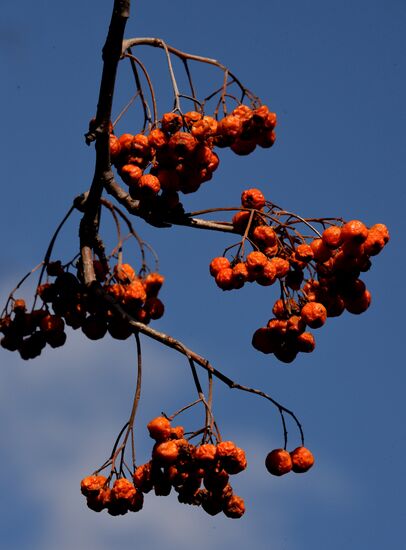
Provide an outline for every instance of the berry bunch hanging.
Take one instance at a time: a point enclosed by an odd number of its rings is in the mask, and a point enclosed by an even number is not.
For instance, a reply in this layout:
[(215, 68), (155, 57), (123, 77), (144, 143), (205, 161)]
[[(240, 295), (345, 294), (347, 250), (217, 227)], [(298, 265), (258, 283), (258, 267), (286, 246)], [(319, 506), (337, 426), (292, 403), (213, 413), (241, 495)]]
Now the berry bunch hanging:
[[(107, 509), (110, 515), (123, 515), (129, 511), (136, 512), (143, 508), (144, 495), (153, 490), (156, 496), (168, 496), (173, 488), (178, 495), (178, 502), (201, 507), (211, 516), (223, 512), (228, 518), (240, 518), (245, 512), (244, 500), (235, 494), (229, 482), (230, 475), (234, 475), (244, 470), (247, 464), (244, 451), (230, 441), (222, 441), (215, 444), (205, 443), (195, 446), (186, 438), (183, 426), (172, 426), (168, 418), (163, 416), (153, 419), (147, 426), (150, 436), (155, 442), (150, 461), (134, 468), (131, 481), (112, 470), (108, 478), (98, 472), (83, 479), (81, 483), (81, 491), (86, 496), (88, 507), (97, 512)], [(111, 488), (109, 487), (115, 473), (116, 478)]]
[[(360, 314), (368, 310), (372, 296), (359, 276), (371, 268), (371, 258), (379, 253), (389, 241), (389, 233), (385, 224), (375, 224), (369, 228), (360, 220), (307, 219), (279, 208), (268, 201), (260, 190), (254, 188), (243, 191), (241, 199), (242, 209), (234, 215), (232, 221), (235, 231), (243, 235), (242, 240), (226, 250), (237, 247), (237, 252), (230, 260), (225, 256), (215, 257), (208, 267), (218, 287), (224, 290), (240, 289), (248, 282), (255, 282), (262, 286), (271, 286), (278, 282), (280, 296), (274, 303), (272, 310), (273, 316), (265, 326), (256, 330), (252, 339), (253, 347), (266, 354), (274, 354), (278, 360), (289, 363), (293, 361), (299, 352), (310, 353), (316, 348), (313, 334), (305, 329), (318, 329), (324, 325), (328, 317), (337, 317), (345, 311), (354, 314)], [(247, 243), (253, 250), (246, 254), (245, 249)], [(308, 229), (314, 234), (309, 237)]]
[[(81, 490), (90, 509), (99, 512), (106, 509), (113, 516), (141, 510), (148, 491), (163, 496), (176, 491), (179, 502), (202, 507), (210, 516), (223, 512), (228, 518), (240, 518), (245, 512), (244, 500), (233, 492), (229, 477), (245, 470), (247, 463), (244, 451), (231, 441), (223, 441), (214, 417), (213, 388), (214, 379), (232, 388), (261, 397), (273, 405), (280, 417), (284, 446), (270, 451), (265, 460), (266, 469), (275, 476), (309, 471), (315, 459), (304, 443), (303, 426), (294, 412), (263, 391), (234, 381), (180, 341), (149, 326), (150, 321), (162, 318), (165, 306), (158, 296), (164, 280), (157, 266), (151, 271), (146, 262), (146, 250), (156, 255), (134, 229), (128, 214), (160, 228), (176, 225), (235, 234), (239, 240), (210, 262), (210, 272), (219, 288), (225, 291), (240, 289), (249, 283), (278, 288), (278, 295), (271, 308), (272, 317), (253, 333), (252, 344), (258, 350), (290, 364), (300, 352), (311, 353), (316, 346), (312, 331), (346, 311), (355, 315), (367, 311), (372, 297), (360, 276), (371, 267), (371, 258), (380, 253), (390, 238), (385, 224), (368, 226), (359, 220), (346, 221), (340, 218), (305, 218), (274, 205), (257, 187), (243, 191), (240, 208), (216, 208), (187, 214), (178, 197), (196, 192), (204, 182), (211, 180), (219, 165), (218, 149), (228, 148), (240, 157), (252, 153), (257, 147), (268, 148), (275, 144), (277, 116), (228, 69), (218, 61), (180, 51), (158, 38), (123, 39), (131, 0), (115, 0), (110, 29), (103, 52), (104, 66), (97, 111), (86, 134), (86, 144), (96, 143), (95, 171), (90, 190), (76, 198), (51, 240), (43, 261), (15, 286), (0, 316), (1, 346), (27, 360), (39, 356), (44, 349), (64, 346), (68, 330), (81, 330), (87, 338), (97, 341), (108, 333), (118, 341), (133, 337), (136, 343), (137, 379), (130, 417), (118, 435), (109, 458), (93, 474), (82, 479)], [(149, 434), (155, 442), (149, 462), (136, 465), (134, 427), (141, 394), (142, 369), (141, 334), (175, 350), (185, 357), (199, 398), (169, 417), (164, 414), (148, 423)], [(163, 50), (173, 90), (173, 108), (159, 114), (154, 86), (145, 64), (132, 53), (140, 45)], [(61, 227), (75, 210), (80, 212), (78, 252), (71, 261), (50, 260)], [(135, 83), (135, 92), (113, 123), (111, 115), (117, 65), (128, 61)], [(222, 73), (210, 94), (199, 96), (189, 64), (205, 64)], [(197, 404), (204, 406), (204, 425), (191, 433), (171, 423), (178, 414)], [(137, 99), (145, 120), (135, 133), (116, 134), (116, 126)], [(117, 246), (106, 256), (101, 211), (109, 211), (117, 230)], [(14, 293), (39, 268), (40, 275), (31, 307)], [(123, 260), (124, 242), (131, 237), (139, 244), (140, 261)], [(182, 63), (189, 89), (180, 91), (172, 61), (174, 56)], [(232, 221), (204, 220), (197, 215), (234, 210)], [(288, 452), (288, 419), (299, 433), (300, 446)], [(103, 197), (104, 190), (121, 206), (117, 206)], [(203, 391), (202, 372), (206, 376), (207, 392)], [(128, 235), (123, 236), (122, 223), (128, 228)]]

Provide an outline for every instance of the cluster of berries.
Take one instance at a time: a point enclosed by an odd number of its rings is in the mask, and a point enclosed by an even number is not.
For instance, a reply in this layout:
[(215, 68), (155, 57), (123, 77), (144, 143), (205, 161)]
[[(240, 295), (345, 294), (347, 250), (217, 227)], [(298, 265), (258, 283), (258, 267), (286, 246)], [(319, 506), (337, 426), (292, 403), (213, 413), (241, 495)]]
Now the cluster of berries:
[(111, 489), (109, 486), (109, 481), (104, 475), (90, 475), (81, 480), (81, 492), (86, 497), (88, 507), (96, 512), (100, 512), (106, 508), (112, 516), (125, 515), (128, 511), (137, 512), (142, 509), (144, 500), (142, 492), (137, 489), (129, 480), (123, 477), (115, 480)]
[(38, 309), (28, 312), (24, 299), (16, 299), (13, 304), (12, 311), (4, 315), (0, 320), (0, 332), (4, 335), (0, 342), (2, 347), (10, 351), (18, 351), (22, 359), (28, 360), (39, 356), (47, 344), (54, 348), (64, 345), (66, 338), (66, 334), (64, 330), (65, 324), (63, 320), (60, 316), (50, 314), (46, 309)]
[(309, 470), (314, 465), (314, 457), (310, 450), (302, 446), (301, 446), (290, 452), (289, 452), (284, 449), (276, 449), (268, 453), (265, 462), (266, 467), (269, 473), (276, 476), (281, 476), (291, 471), (298, 473), (303, 473)]
[(256, 282), (263, 286), (271, 286), (276, 280), (285, 278), (290, 270), (290, 264), (285, 255), (279, 254), (280, 239), (274, 228), (264, 222), (260, 223), (259, 212), (263, 210), (266, 203), (265, 197), (260, 190), (253, 188), (243, 192), (241, 198), (242, 207), (251, 210), (242, 210), (233, 217), (233, 226), (243, 235), (250, 223), (248, 233), (250, 241), (258, 248), (247, 255), (244, 262), (238, 256), (231, 262), (225, 257), (218, 257), (213, 259), (210, 264), (210, 273), (215, 279), (217, 286), (224, 290), (229, 290), (242, 288), (246, 282)]
[[(41, 308), (28, 312), (24, 300), (14, 300), (12, 311), (4, 314), (0, 321), (0, 330), (4, 335), (1, 341), (1, 347), (11, 351), (18, 351), (23, 359), (31, 359), (39, 356), (47, 344), (54, 348), (64, 345), (66, 339), (65, 324), (75, 329), (80, 328), (89, 339), (96, 340), (103, 338), (108, 331), (113, 338), (126, 340), (133, 332), (132, 327), (108, 307), (107, 303), (87, 293), (83, 281), (80, 265), (76, 276), (67, 270), (66, 271), (59, 260), (47, 264), (47, 276), (55, 278), (53, 282), (45, 282), (38, 287), (37, 292), (43, 303)], [(157, 296), (164, 280), (162, 275), (152, 272), (139, 278), (129, 264), (116, 264), (111, 273), (108, 264), (94, 259), (94, 268), (98, 281), (103, 284), (104, 291), (123, 307), (126, 313), (136, 320), (146, 324), (152, 319), (161, 318), (164, 312), (164, 305)]]
[(271, 112), (265, 105), (253, 110), (246, 105), (240, 105), (228, 115), (219, 120), (193, 110), (182, 115), (173, 112), (164, 114), (158, 128), (152, 129), (148, 135), (141, 133), (134, 135), (127, 133), (120, 136), (110, 135), (110, 147), (111, 159), (123, 181), (129, 186), (129, 193), (135, 199), (153, 199), (163, 190), (159, 196), (162, 202), (167, 203), (169, 209), (174, 209), (179, 203), (178, 192), (189, 193), (197, 191), (202, 183), (210, 180), (219, 163), (218, 155), (213, 151), (214, 147), (230, 147), (236, 154), (245, 155), (253, 151), (257, 145), (269, 148), (275, 141), (276, 114)]
[[(252, 342), (254, 347), (264, 353), (273, 353), (280, 361), (292, 362), (299, 352), (313, 352), (316, 340), (310, 332), (305, 332), (306, 327), (316, 329), (322, 326), (327, 318), (341, 315), (345, 310), (354, 314), (361, 314), (370, 306), (371, 296), (359, 276), (371, 266), (370, 258), (381, 251), (389, 239), (389, 232), (384, 224), (376, 224), (369, 228), (358, 219), (337, 225), (331, 225), (322, 231), (321, 236), (313, 239), (302, 235), (294, 224), (284, 222), (276, 217), (275, 207), (270, 206), (271, 215), (262, 211), (267, 203), (261, 191), (257, 189), (248, 189), (242, 193), (241, 201), (243, 209), (233, 217), (233, 224), (236, 230), (251, 242), (255, 250), (246, 255), (245, 261), (238, 254), (231, 262), (225, 256), (214, 258), (210, 264), (210, 272), (218, 286), (224, 290), (240, 289), (246, 282), (256, 282), (263, 286), (270, 286), (279, 280), (282, 290), (282, 298), (276, 301), (272, 309), (274, 317), (270, 319), (266, 327), (261, 327), (254, 333)], [(295, 217), (301, 222), (307, 222), (301, 218)], [(319, 220), (320, 224), (325, 224), (325, 220)], [(267, 222), (272, 217), (271, 224)]]
[[(129, 511), (137, 511), (142, 508), (143, 494), (153, 490), (157, 496), (168, 496), (173, 488), (178, 494), (179, 503), (201, 506), (210, 516), (223, 512), (228, 518), (239, 518), (245, 513), (245, 506), (242, 498), (234, 494), (229, 481), (229, 476), (243, 471), (247, 464), (244, 451), (230, 441), (221, 442), (216, 445), (208, 443), (194, 446), (184, 437), (184, 430), (182, 426), (172, 426), (166, 417), (156, 417), (147, 426), (151, 437), (155, 442), (150, 461), (137, 467), (133, 475), (133, 483), (123, 478), (117, 479), (110, 490), (107, 480), (104, 476), (90, 476), (81, 481), (82, 491), (87, 498), (88, 506), (95, 511), (107, 510), (115, 515), (119, 513), (123, 514)], [(96, 489), (89, 493), (88, 485)], [(116, 496), (123, 493), (127, 496)], [(203, 482), (204, 488), (200, 488)]]

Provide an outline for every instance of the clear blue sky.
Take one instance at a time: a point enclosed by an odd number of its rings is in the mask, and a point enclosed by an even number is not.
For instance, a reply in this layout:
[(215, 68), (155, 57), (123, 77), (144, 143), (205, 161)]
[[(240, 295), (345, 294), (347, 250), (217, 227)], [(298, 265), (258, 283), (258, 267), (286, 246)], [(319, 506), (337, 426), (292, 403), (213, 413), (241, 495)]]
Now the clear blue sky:
[[(289, 1), (175, 2), (138, 0), (133, 7), (126, 36), (160, 36), (179, 48), (217, 58), (230, 67), (279, 117), (276, 147), (241, 158), (222, 150), (220, 167), (212, 181), (184, 200), (188, 209), (235, 205), (246, 186), (260, 187), (272, 201), (305, 216), (337, 216), (387, 224), (393, 239), (364, 278), (372, 294), (372, 307), (362, 316), (345, 315), (331, 321), (317, 333), (317, 351), (286, 366), (254, 351), (250, 345), (251, 333), (269, 318), (275, 291), (254, 287), (223, 294), (208, 276), (208, 262), (233, 241), (227, 236), (177, 228), (161, 231), (136, 221), (139, 232), (159, 253), (166, 282), (162, 293), (167, 314), (155, 326), (181, 339), (241, 383), (263, 388), (298, 414), (304, 425), (307, 443), (316, 456), (316, 465), (307, 475), (270, 478), (263, 465), (267, 452), (283, 443), (276, 410), (253, 396), (241, 395), (215, 384), (215, 413), (224, 437), (245, 447), (250, 468), (234, 480), (235, 491), (246, 499), (247, 513), (240, 521), (208, 516), (201, 510), (178, 504), (175, 497), (158, 498), (148, 494), (144, 511), (117, 518), (88, 511), (79, 490), (79, 480), (103, 462), (129, 412), (135, 369), (133, 345), (106, 340), (92, 344), (78, 333), (70, 333), (63, 350), (47, 350), (41, 358), (25, 363), (17, 355), (0, 349), (0, 452), (2, 468), (0, 483), (1, 550), (104, 550), (115, 548), (215, 549), (222, 547), (286, 550), (399, 549), (403, 547), (406, 435), (404, 425), (404, 333), (401, 320), (404, 304), (404, 226), (406, 159), (406, 84), (405, 45), (406, 3), (400, 0)], [(2, 194), (0, 224), (0, 295), (2, 303), (17, 280), (41, 260), (51, 232), (75, 196), (88, 188), (93, 168), (94, 152), (84, 144), (83, 135), (96, 106), (101, 66), (101, 52), (113, 2), (36, 2), (3, 0), (0, 34), (2, 129)], [(163, 410), (170, 413), (195, 395), (186, 361), (154, 343), (145, 341), (145, 382), (137, 427), (137, 444), (140, 460), (147, 460), (151, 447), (144, 425)], [(62, 258), (71, 257), (77, 249), (77, 216), (62, 234), (57, 249)], [(120, 70), (118, 98), (124, 101), (132, 94), (127, 67)], [(142, 51), (145, 61), (153, 64), (162, 88), (168, 79), (160, 73), (159, 52)], [(130, 115), (119, 131), (138, 131)], [(292, 447), (299, 443), (291, 426)]]

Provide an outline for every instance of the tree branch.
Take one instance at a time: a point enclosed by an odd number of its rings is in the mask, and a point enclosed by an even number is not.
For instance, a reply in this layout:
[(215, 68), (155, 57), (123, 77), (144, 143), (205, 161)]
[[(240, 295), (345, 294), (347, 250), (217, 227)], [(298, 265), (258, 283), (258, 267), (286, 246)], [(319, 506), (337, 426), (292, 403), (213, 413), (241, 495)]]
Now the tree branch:
[[(95, 124), (96, 128), (94, 132), (95, 138), (96, 159), (93, 179), (84, 208), (84, 214), (81, 221), (79, 232), (85, 282), (88, 285), (95, 281), (95, 277), (92, 258), (89, 262), (89, 254), (83, 252), (85, 248), (92, 249), (98, 231), (99, 219), (100, 199), (106, 182), (113, 174), (111, 169), (109, 139), (109, 129), (111, 117), (112, 104), (118, 63), (121, 56), (122, 41), (127, 20), (129, 16), (130, 0), (115, 0), (108, 33), (102, 52), (103, 66)], [(86, 137), (88, 144), (92, 141), (90, 133)]]

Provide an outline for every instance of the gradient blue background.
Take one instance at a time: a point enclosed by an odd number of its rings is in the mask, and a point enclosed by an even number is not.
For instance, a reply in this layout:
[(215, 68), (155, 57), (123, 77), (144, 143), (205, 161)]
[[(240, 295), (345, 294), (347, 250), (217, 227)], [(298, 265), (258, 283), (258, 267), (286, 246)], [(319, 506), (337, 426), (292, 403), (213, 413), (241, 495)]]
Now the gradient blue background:
[[(221, 293), (208, 275), (208, 262), (234, 240), (229, 236), (177, 228), (159, 231), (135, 220), (138, 231), (157, 249), (166, 281), (162, 294), (167, 314), (153, 326), (177, 336), (239, 382), (264, 389), (298, 414), (304, 425), (307, 444), (316, 455), (316, 467), (305, 476), (269, 477), (263, 465), (267, 452), (283, 443), (277, 412), (265, 401), (215, 385), (215, 413), (225, 439), (232, 439), (247, 450), (249, 469), (232, 480), (235, 491), (246, 499), (247, 513), (240, 521), (208, 516), (201, 510), (178, 504), (174, 495), (163, 499), (148, 494), (143, 512), (116, 518), (88, 511), (79, 490), (79, 480), (103, 462), (129, 413), (135, 373), (133, 344), (114, 342), (111, 338), (94, 343), (71, 331), (65, 348), (46, 351), (39, 359), (25, 363), (16, 355), (0, 349), (0, 527), (0, 548), (7, 550), (104, 550), (115, 548), (217, 549), (223, 547), (286, 550), (403, 549), (406, 435), (404, 421), (404, 254), (406, 81), (405, 52), (406, 3), (402, 0), (310, 1), (194, 2), (136, 1), (127, 28), (126, 36), (160, 36), (179, 48), (222, 60), (279, 115), (277, 142), (272, 150), (259, 150), (245, 159), (221, 150), (221, 164), (213, 180), (183, 202), (189, 209), (238, 204), (241, 191), (248, 186), (260, 187), (272, 201), (305, 216), (334, 216), (388, 224), (393, 239), (364, 278), (374, 297), (371, 307), (362, 317), (347, 315), (331, 320), (317, 334), (317, 351), (286, 366), (254, 351), (250, 344), (251, 333), (269, 318), (276, 290), (250, 287), (235, 293)], [(94, 153), (82, 140), (89, 119), (95, 112), (101, 68), (101, 50), (111, 12), (111, 1), (36, 2), (3, 0), (0, 25), (2, 194), (0, 224), (0, 295), (3, 301), (18, 279), (41, 260), (50, 235), (75, 195), (87, 189), (92, 177)], [(183, 358), (155, 343), (144, 340), (145, 380), (136, 433), (139, 461), (147, 460), (151, 445), (144, 425), (163, 410), (169, 413), (195, 397), (188, 366)], [(65, 259), (76, 254), (78, 215), (61, 234), (56, 253)], [(142, 51), (161, 90), (170, 90), (160, 51)], [(115, 114), (133, 91), (127, 66), (120, 67)], [(117, 130), (137, 132), (137, 114), (132, 110)], [(184, 419), (191, 429), (201, 423), (201, 410)], [(218, 71), (203, 71), (202, 84), (209, 78), (222, 78)], [(170, 94), (162, 92), (162, 110), (171, 108)], [(136, 264), (135, 248), (128, 247), (127, 260)], [(300, 443), (291, 425), (291, 448)]]

